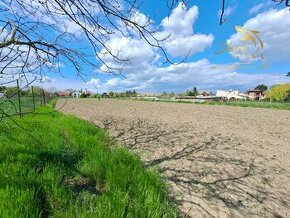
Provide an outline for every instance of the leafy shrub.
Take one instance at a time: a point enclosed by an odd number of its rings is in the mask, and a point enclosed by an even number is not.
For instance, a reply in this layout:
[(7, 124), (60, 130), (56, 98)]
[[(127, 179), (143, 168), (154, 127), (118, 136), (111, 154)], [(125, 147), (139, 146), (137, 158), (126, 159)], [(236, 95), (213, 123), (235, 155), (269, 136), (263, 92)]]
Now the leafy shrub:
[(272, 87), (266, 94), (266, 98), (267, 98), (271, 101), (287, 101), (285, 100), (289, 99), (290, 87), (290, 83), (286, 83), (288, 84), (283, 84), (272, 86)]

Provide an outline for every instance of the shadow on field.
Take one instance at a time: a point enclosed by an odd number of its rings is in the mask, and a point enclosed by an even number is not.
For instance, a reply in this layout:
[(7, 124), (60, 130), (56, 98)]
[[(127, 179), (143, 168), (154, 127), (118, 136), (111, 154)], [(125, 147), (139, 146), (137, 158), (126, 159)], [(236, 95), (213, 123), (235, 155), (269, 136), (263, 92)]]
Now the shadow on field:
[(288, 214), (281, 214), (279, 209), (284, 208), (284, 211), (289, 211), (290, 200), (288, 195), (281, 190), (274, 190), (272, 186), (273, 177), (277, 171), (283, 174), (283, 169), (273, 165), (264, 165), (272, 160), (258, 154), (254, 150), (250, 151), (243, 148), (243, 141), (237, 139), (232, 136), (213, 135), (211, 131), (201, 132), (197, 129), (188, 129), (186, 125), (181, 126), (177, 129), (171, 129), (165, 125), (150, 124), (143, 120), (128, 120), (109, 117), (94, 121), (96, 125), (109, 130), (113, 139), (129, 147), (141, 156), (147, 167), (156, 167), (159, 171), (163, 173), (164, 177), (170, 185), (170, 190), (176, 202), (181, 205), (182, 211), (185, 217), (194, 215), (210, 217), (233, 216), (255, 216), (278, 217), (284, 217)]

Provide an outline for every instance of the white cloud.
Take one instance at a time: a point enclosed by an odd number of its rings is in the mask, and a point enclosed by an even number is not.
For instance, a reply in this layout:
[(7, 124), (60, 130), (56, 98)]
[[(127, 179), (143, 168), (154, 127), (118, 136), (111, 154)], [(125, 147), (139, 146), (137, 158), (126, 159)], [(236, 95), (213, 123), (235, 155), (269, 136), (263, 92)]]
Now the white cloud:
[(119, 77), (117, 78), (113, 78), (101, 83), (97, 82), (97, 87), (94, 86), (94, 78), (87, 84), (89, 88), (99, 91), (111, 91), (109, 90), (118, 91), (131, 90), (144, 91), (170, 91), (181, 92), (196, 85), (200, 89), (215, 90), (220, 88), (224, 88), (226, 89), (236, 87), (243, 89), (252, 88), (258, 84), (263, 83), (267, 85), (272, 85), (272, 84), (285, 82), (287, 78), (283, 75), (275, 74), (245, 74), (237, 72), (238, 64), (226, 65), (218, 65), (210, 63), (206, 58), (195, 62), (183, 63), (176, 65), (171, 65), (164, 67), (151, 66), (147, 69), (143, 71), (137, 71), (130, 73), (124, 78)]
[(249, 11), (249, 13), (250, 15), (258, 13), (264, 6), (266, 4), (263, 3), (259, 3), (261, 4), (258, 4), (252, 7)]
[(153, 47), (151, 46), (143, 40), (137, 39), (132, 39), (124, 37), (117, 37), (111, 39), (106, 45), (112, 53), (113, 55), (118, 56), (119, 59), (128, 61), (119, 61), (115, 59), (110, 55), (108, 53), (106, 49), (104, 49), (97, 54), (107, 63), (101, 66), (100, 71), (107, 71), (107, 65), (111, 68), (116, 68), (121, 69), (125, 72), (130, 72), (133, 70), (138, 70), (142, 71), (144, 68), (148, 68), (146, 66), (156, 59), (156, 54)]
[[(237, 6), (231, 6), (227, 7), (224, 11), (224, 17), (227, 17), (231, 15), (236, 10)], [(218, 12), (218, 17), (220, 17), (222, 12), (220, 9)]]
[(184, 36), (189, 35), (193, 33), (193, 25), (197, 19), (198, 17), (198, 7), (194, 6), (189, 9), (187, 9), (185, 5), (183, 3), (179, 3), (177, 7), (173, 10), (171, 15), (169, 17), (165, 17), (162, 21), (161, 24), (164, 28), (166, 33), (172, 33), (176, 35)]
[[(166, 51), (168, 55), (175, 57), (182, 57), (191, 56), (198, 52), (203, 52), (204, 50), (212, 45), (214, 38), (212, 34), (206, 35), (198, 33), (199, 34), (194, 33), (193, 26), (198, 16), (198, 9), (196, 5), (188, 9), (181, 3), (179, 3), (170, 16), (163, 19), (160, 25), (161, 31), (156, 32), (154, 35), (158, 40), (171, 36), (160, 44)], [(158, 52), (158, 48), (150, 45), (143, 39), (142, 40), (135, 35), (128, 37), (120, 36), (120, 34), (111, 35), (111, 39), (106, 44), (106, 50), (105, 48), (97, 54), (101, 58), (106, 62), (100, 67), (100, 71), (108, 71), (108, 67), (113, 68), (120, 69), (124, 72), (129, 73), (133, 71), (145, 71), (148, 67), (148, 65), (157, 64), (160, 62), (160, 55)], [(149, 20), (149, 28), (152, 28), (153, 21), (148, 19), (144, 14), (137, 12), (135, 16), (131, 18), (144, 26)], [(121, 62), (112, 57), (108, 52), (108, 50), (114, 55), (123, 60), (129, 60), (126, 62)], [(152, 39), (149, 35), (148, 38), (151, 43), (157, 45), (156, 42), (151, 41)]]
[(167, 52), (173, 56), (178, 57), (186, 57), (187, 55), (191, 56), (196, 53), (205, 51), (205, 49), (211, 46), (214, 38), (212, 34), (208, 35), (196, 34), (193, 35), (181, 37), (173, 37), (168, 40), (168, 41), (164, 42), (164, 46)]
[[(277, 74), (251, 74), (237, 73), (239, 63), (224, 65), (219, 65), (213, 64), (207, 59), (176, 65), (163, 66), (160, 62), (160, 56), (155, 48), (138, 38), (127, 38), (116, 35), (106, 44), (114, 54), (124, 59), (129, 58), (130, 61), (125, 64), (116, 61), (103, 50), (100, 54), (109, 66), (123, 68), (124, 73), (124, 77), (111, 78), (103, 81), (94, 78), (90, 81), (86, 83), (87, 87), (99, 92), (112, 90), (115, 91), (133, 90), (142, 91), (172, 91), (181, 92), (196, 85), (201, 89), (209, 89), (214, 90), (220, 88), (229, 88), (238, 87), (242, 89), (252, 88), (258, 84), (263, 83), (270, 85), (276, 83), (286, 82), (285, 76)], [(198, 33), (194, 33), (193, 26), (198, 16), (198, 8), (194, 6), (188, 9), (181, 3), (173, 11), (169, 17), (163, 19), (160, 25), (162, 30), (155, 34), (161, 38), (170, 34), (170, 38), (165, 41), (162, 45), (171, 56), (185, 56), (190, 51), (190, 55), (201, 52), (212, 45), (213, 37), (211, 34), (205, 35)], [(256, 29), (252, 22), (248, 21), (245, 25), (246, 27)], [(258, 15), (255, 19), (264, 25), (265, 21)], [(139, 14), (140, 22), (147, 20), (145, 16)], [(105, 64), (100, 69), (106, 70)]]
[(208, 48), (212, 45), (214, 38), (212, 34), (207, 35), (194, 33), (193, 26), (198, 17), (198, 7), (194, 6), (188, 9), (186, 7), (183, 3), (179, 3), (177, 7), (173, 10), (171, 16), (167, 17), (162, 20), (161, 25), (163, 31), (159, 32), (156, 34), (159, 39), (169, 36), (169, 37), (162, 45), (169, 54), (175, 57), (184, 57), (188, 55), (190, 56), (194, 54), (199, 52), (203, 52), (207, 48)]
[[(257, 15), (253, 18), (249, 19), (243, 26), (251, 30), (255, 30), (260, 32), (259, 35), (263, 42), (264, 46), (263, 53), (266, 60), (270, 61), (283, 60), (281, 61), (289, 60), (290, 48), (287, 43), (290, 38), (290, 31), (289, 29), (290, 25), (289, 12), (288, 7), (284, 9), (278, 10), (274, 9), (261, 13)], [(241, 43), (241, 38), (243, 36), (239, 33), (231, 35), (230, 40), (233, 44), (237, 44)]]

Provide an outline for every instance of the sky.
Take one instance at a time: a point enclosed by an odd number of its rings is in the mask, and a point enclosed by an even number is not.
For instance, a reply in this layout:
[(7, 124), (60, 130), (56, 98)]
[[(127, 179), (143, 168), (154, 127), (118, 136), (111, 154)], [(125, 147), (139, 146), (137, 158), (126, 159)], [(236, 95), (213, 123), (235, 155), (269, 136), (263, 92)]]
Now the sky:
[[(290, 77), (285, 76), (290, 70), (290, 47), (289, 43), (290, 35), (290, 10), (283, 5), (277, 5), (270, 0), (228, 0), (226, 7), (223, 24), (219, 26), (219, 18), (221, 6), (221, 1), (214, 1), (194, 0), (188, 1), (187, 5), (180, 3), (171, 11), (169, 11), (165, 0), (145, 0), (136, 15), (136, 21), (141, 23), (151, 18), (150, 28), (157, 29), (156, 37), (160, 39), (169, 36), (161, 45), (172, 63), (164, 63), (164, 56), (161, 51), (151, 46), (135, 34), (130, 37), (124, 37), (119, 34), (112, 35), (106, 45), (123, 57), (130, 57), (130, 63), (124, 66), (117, 63), (108, 55), (100, 53), (108, 65), (124, 68), (122, 74), (118, 76), (102, 72), (107, 68), (100, 63), (99, 69), (89, 69), (84, 79), (77, 78), (71, 67), (63, 64), (61, 68), (63, 74), (48, 74), (46, 80), (41, 85), (48, 89), (54, 89), (61, 90), (69, 88), (76, 89), (87, 89), (97, 93), (112, 91), (120, 92), (130, 90), (136, 90), (137, 92), (150, 93), (172, 92), (181, 93), (196, 86), (200, 90), (215, 92), (219, 89), (228, 89), (245, 91), (254, 88), (260, 84), (273, 85), (273, 84), (290, 82)], [(85, 40), (81, 40), (84, 46), (88, 45)]]

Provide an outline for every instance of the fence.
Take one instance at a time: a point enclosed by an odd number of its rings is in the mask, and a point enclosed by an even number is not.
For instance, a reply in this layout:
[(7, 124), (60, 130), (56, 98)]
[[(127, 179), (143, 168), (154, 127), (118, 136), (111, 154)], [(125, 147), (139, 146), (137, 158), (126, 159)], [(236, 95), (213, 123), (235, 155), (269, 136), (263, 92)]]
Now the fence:
[(20, 81), (15, 79), (15, 86), (11, 87), (11, 83), (9, 88), (6, 88), (0, 96), (0, 119), (15, 116), (19, 116), (21, 117), (27, 114), (35, 112), (36, 108), (45, 104), (51, 100), (52, 96), (41, 88), (27, 85), (22, 87), (20, 85)]

